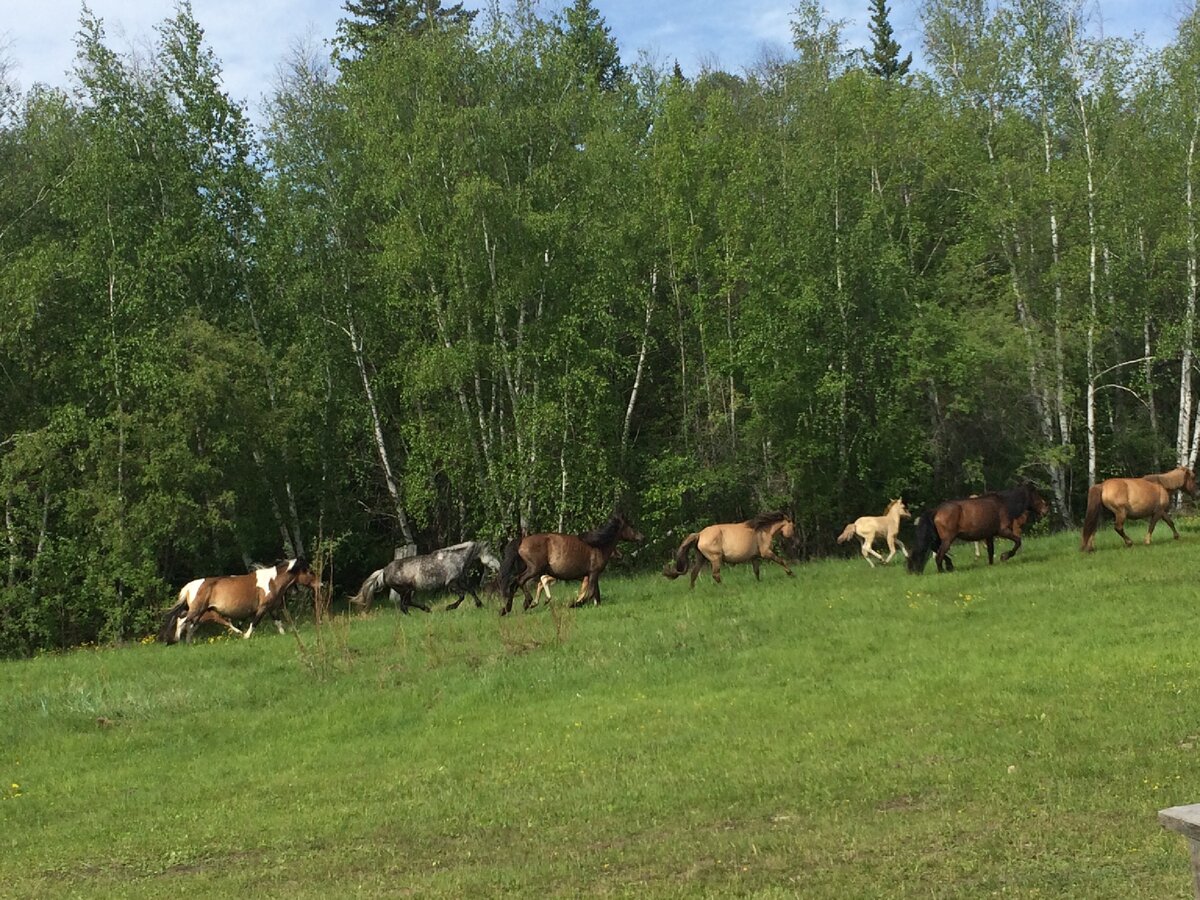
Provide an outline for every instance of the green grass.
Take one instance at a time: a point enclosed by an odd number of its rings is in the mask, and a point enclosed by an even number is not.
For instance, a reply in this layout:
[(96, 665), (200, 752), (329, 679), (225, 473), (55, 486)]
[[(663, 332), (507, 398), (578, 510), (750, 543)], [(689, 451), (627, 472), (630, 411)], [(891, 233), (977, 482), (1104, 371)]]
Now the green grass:
[(524, 895), (898, 897), (1188, 897), (1186, 842), (1156, 825), (1157, 809), (1200, 799), (1200, 663), (1196, 651), (1200, 530), (1189, 522), (1183, 540), (1124, 550), (1108, 530), (1091, 558), (1077, 553), (1078, 534), (1029, 539), (1016, 560), (987, 569), (960, 546), (956, 574), (911, 578), (898, 567), (871, 570), (858, 558), (800, 565), (793, 580), (771, 566), (757, 585), (748, 567), (726, 570), (726, 584), (606, 577), (604, 606), (552, 614), (543, 608), (506, 619), (470, 608), (400, 617), (385, 603), (370, 616), (282, 638), (265, 628), (250, 641), (95, 649), (0, 664), (0, 894), (7, 896), (463, 896)]

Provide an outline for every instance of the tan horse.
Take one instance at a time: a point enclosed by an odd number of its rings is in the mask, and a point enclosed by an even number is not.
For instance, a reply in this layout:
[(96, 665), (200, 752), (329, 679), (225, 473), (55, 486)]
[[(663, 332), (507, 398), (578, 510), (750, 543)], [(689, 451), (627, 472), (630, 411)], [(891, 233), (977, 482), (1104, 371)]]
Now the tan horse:
[(779, 534), (788, 539), (794, 538), (795, 528), (793, 519), (782, 511), (762, 514), (744, 522), (711, 525), (698, 532), (688, 535), (677, 550), (674, 567), (668, 563), (662, 574), (672, 580), (687, 571), (689, 554), (694, 546), (698, 552), (691, 570), (691, 588), (706, 559), (710, 563), (713, 580), (721, 584), (720, 568), (722, 563), (734, 564), (750, 561), (757, 579), (760, 579), (759, 564), (764, 559), (780, 564), (789, 576), (794, 575), (787, 564), (772, 552), (771, 546), (775, 536)]
[(1088, 503), (1082, 533), (1081, 552), (1093, 552), (1094, 540), (1104, 508), (1111, 511), (1115, 516), (1114, 529), (1129, 548), (1134, 543), (1124, 532), (1125, 519), (1149, 519), (1148, 529), (1144, 539), (1145, 544), (1150, 545), (1153, 530), (1160, 519), (1168, 524), (1175, 539), (1179, 539), (1179, 534), (1169, 514), (1172, 490), (1182, 490), (1193, 496), (1197, 493), (1196, 477), (1190, 468), (1179, 467), (1165, 473), (1147, 475), (1140, 478), (1111, 478), (1089, 488)]
[[(280, 612), (286, 592), (297, 583), (317, 591), (322, 586), (305, 559), (297, 558), (244, 575), (210, 577), (189, 582), (180, 592), (179, 601), (167, 614), (158, 636), (167, 643), (175, 643), (183, 636), (190, 643), (197, 626), (203, 622), (212, 622), (224, 625), (230, 631), (249, 639), (258, 621), (270, 614), (280, 633), (284, 632)], [(251, 618), (250, 624), (244, 632), (237, 628), (231, 619)]]
[[(861, 552), (864, 559), (874, 568), (875, 564), (870, 557), (873, 556), (886, 564), (890, 562), (894, 556), (898, 544), (905, 558), (909, 557), (907, 549), (897, 536), (901, 518), (911, 518), (911, 515), (900, 498), (892, 500), (882, 516), (863, 516), (848, 524), (836, 541), (840, 544), (851, 540), (856, 536), (862, 540)], [(872, 548), (876, 537), (882, 535), (890, 551), (886, 558)]]

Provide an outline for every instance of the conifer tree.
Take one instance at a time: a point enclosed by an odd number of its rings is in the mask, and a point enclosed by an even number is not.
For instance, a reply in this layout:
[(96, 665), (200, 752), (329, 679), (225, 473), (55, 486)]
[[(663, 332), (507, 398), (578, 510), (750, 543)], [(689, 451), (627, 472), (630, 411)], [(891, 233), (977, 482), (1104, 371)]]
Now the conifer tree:
[(913, 58), (910, 52), (903, 60), (899, 59), (900, 46), (893, 36), (893, 30), (889, 20), (889, 9), (884, 0), (871, 0), (872, 15), (869, 28), (875, 42), (870, 53), (864, 53), (868, 70), (887, 81), (903, 78), (908, 72)]
[(342, 62), (362, 56), (371, 48), (398, 34), (417, 36), (433, 28), (454, 27), (469, 27), (475, 16), (475, 11), (466, 10), (461, 2), (444, 7), (440, 0), (345, 0), (343, 7), (348, 16), (339, 20), (336, 44), (338, 57)]

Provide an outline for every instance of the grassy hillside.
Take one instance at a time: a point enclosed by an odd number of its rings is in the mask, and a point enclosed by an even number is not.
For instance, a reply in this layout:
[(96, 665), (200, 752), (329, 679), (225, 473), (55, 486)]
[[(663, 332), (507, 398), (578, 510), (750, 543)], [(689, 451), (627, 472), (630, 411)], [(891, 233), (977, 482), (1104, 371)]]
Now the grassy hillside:
[(397, 896), (748, 894), (817, 897), (1187, 897), (1189, 880), (1185, 841), (1155, 824), (1158, 808), (1200, 800), (1200, 664), (1196, 651), (1200, 531), (1193, 524), (1181, 540), (1125, 550), (1105, 531), (1092, 558), (1077, 553), (1078, 534), (1029, 540), (1016, 560), (987, 569), (960, 546), (954, 575), (910, 577), (898, 567), (870, 570), (859, 558), (800, 565), (793, 580), (771, 566), (757, 585), (748, 567), (727, 570), (725, 585), (610, 577), (601, 608), (498, 616), (471, 608), (401, 617), (385, 604), (371, 615), (280, 638), (267, 628), (249, 641), (89, 650), (0, 665), (0, 892), (17, 896)]

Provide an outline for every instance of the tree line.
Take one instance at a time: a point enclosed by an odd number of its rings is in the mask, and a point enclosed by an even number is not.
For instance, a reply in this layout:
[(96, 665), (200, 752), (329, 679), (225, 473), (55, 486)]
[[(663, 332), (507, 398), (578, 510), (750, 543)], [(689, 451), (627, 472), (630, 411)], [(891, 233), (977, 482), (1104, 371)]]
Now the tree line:
[(522, 530), (586, 530), (620, 506), (649, 538), (640, 561), (661, 565), (668, 548), (699, 525), (783, 507), (794, 512), (802, 556), (828, 551), (844, 522), (902, 495), (912, 508), (1031, 477), (1049, 492), (1058, 524), (1072, 526), (1095, 479), (1195, 464), (1200, 442), (1194, 381), (1197, 266), (1196, 154), (1200, 131), (1200, 14), (1193, 6), (1164, 50), (1107, 36), (1062, 0), (926, 0), (922, 9), (925, 72), (911, 68), (875, 0), (871, 48), (852, 48), (816, 0), (800, 0), (792, 15), (793, 47), (738, 74), (623, 59), (597, 7), (582, 0), (550, 13), (525, 0), (480, 15), (436, 0), (350, 0), (330, 42), (288, 57), (258, 125), (221, 88), (221, 67), (186, 1), (158, 25), (151, 52), (114, 52), (99, 18), (83, 8), (71, 88), (0, 89), (0, 548), (0, 655), (145, 634), (186, 580), (327, 549), (348, 585), (389, 559), (398, 544), (430, 549), (470, 537), (500, 542)]

